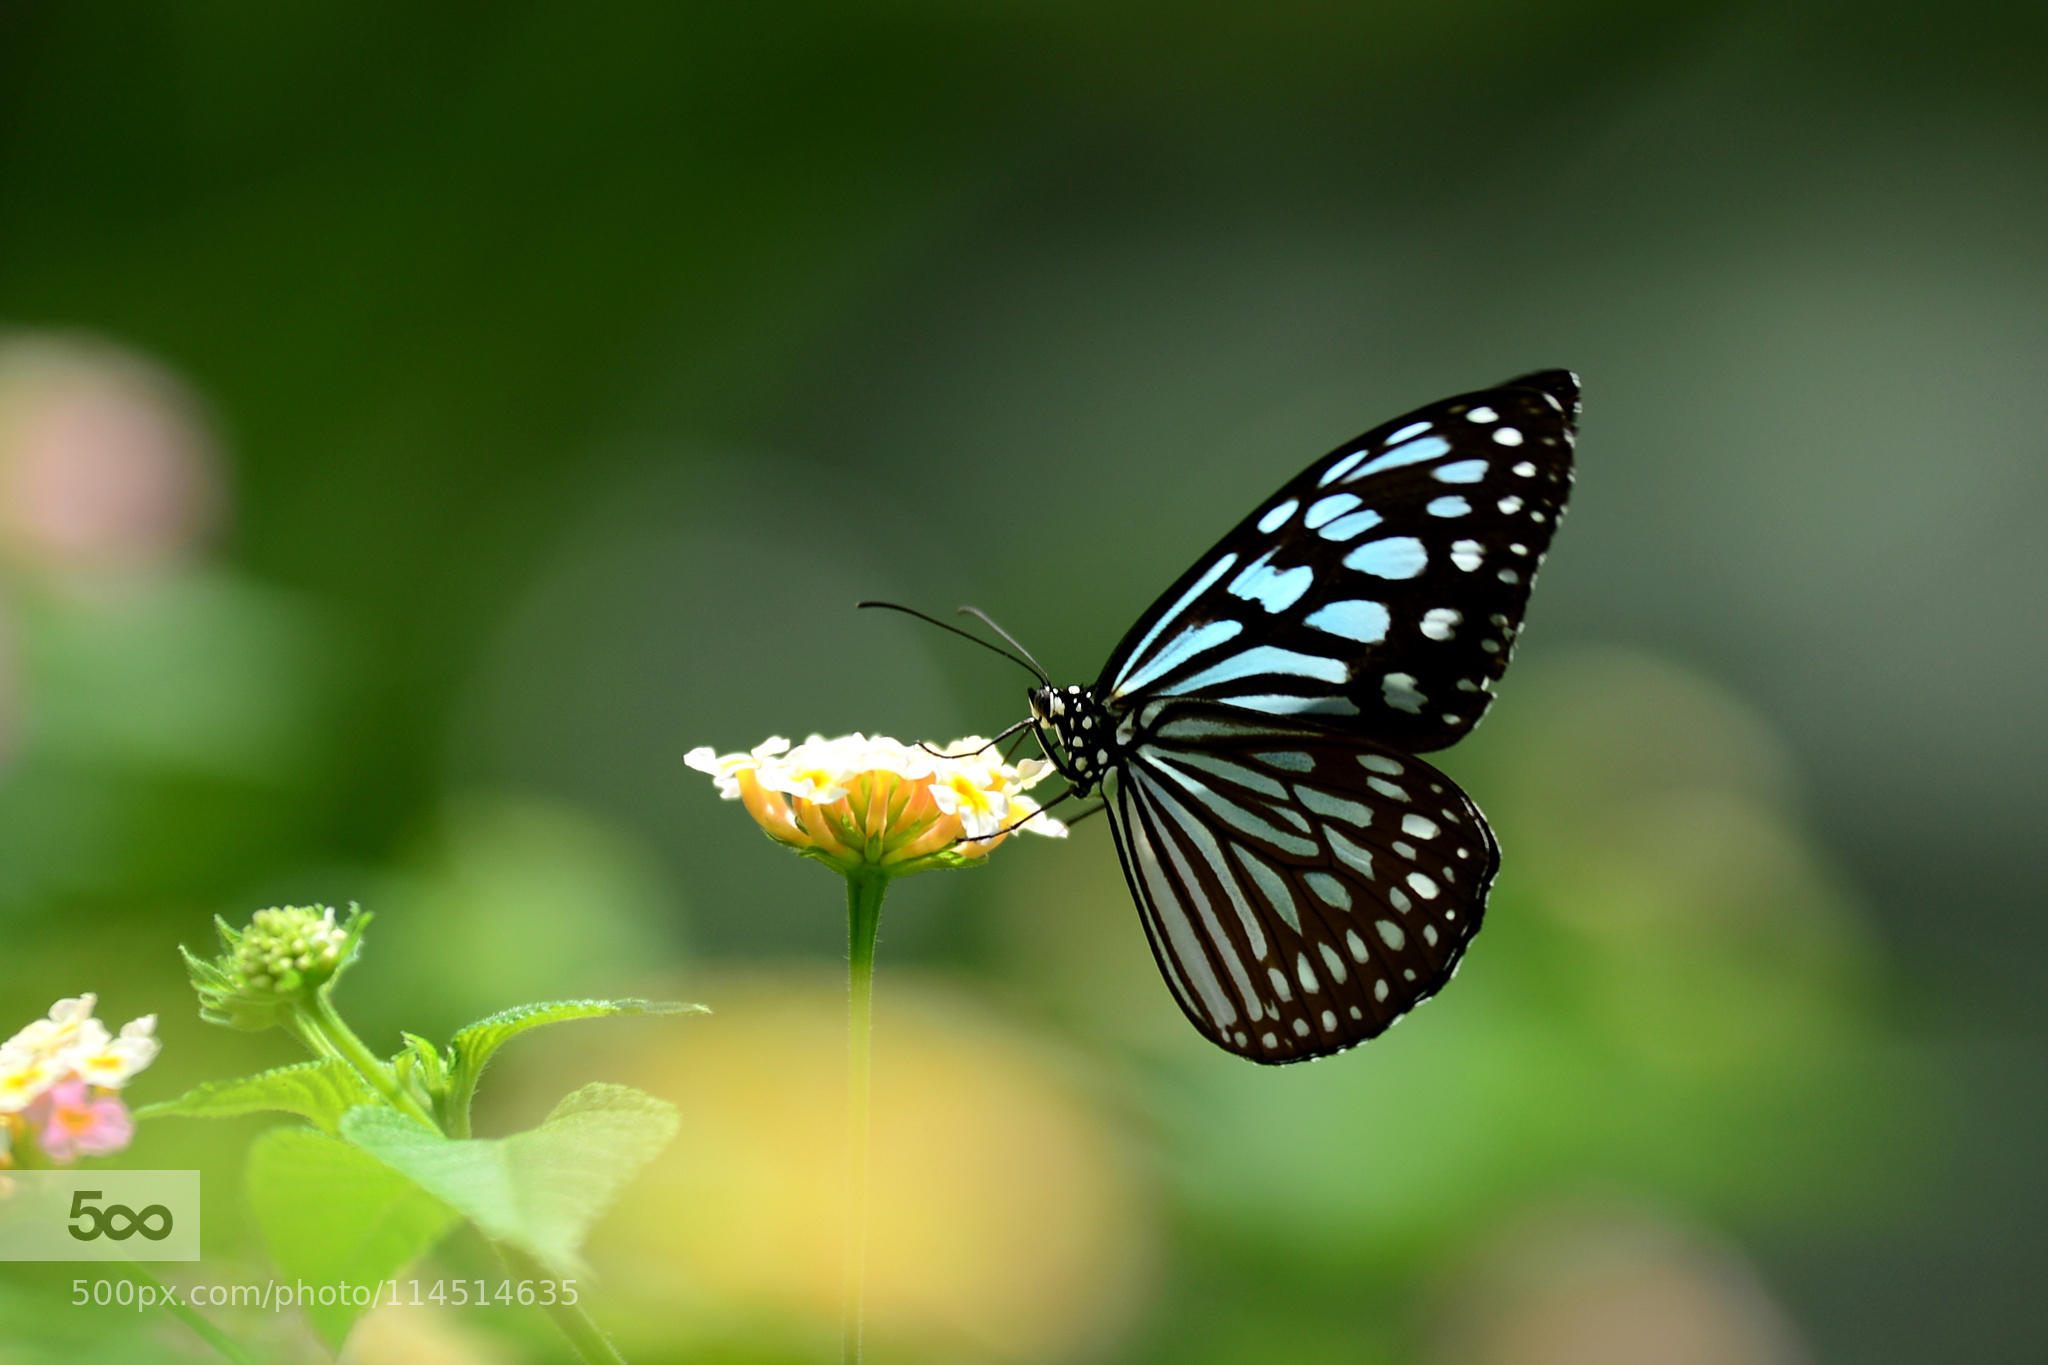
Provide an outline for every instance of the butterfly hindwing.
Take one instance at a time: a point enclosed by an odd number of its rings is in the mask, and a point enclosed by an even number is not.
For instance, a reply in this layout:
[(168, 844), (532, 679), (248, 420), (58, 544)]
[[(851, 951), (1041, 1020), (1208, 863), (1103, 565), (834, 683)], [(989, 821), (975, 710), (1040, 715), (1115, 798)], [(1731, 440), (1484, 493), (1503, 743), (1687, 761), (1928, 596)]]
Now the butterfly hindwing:
[(1124, 637), (1093, 690), (1108, 705), (1128, 708), (1165, 695), (1207, 700), (1275, 715), (1295, 714), (1378, 738), (1394, 749), (1421, 752), (1454, 744), (1478, 722), (1508, 661), (1533, 582), (1569, 493), (1579, 385), (1567, 371), (1550, 371), (1420, 408), (1334, 450), (1262, 504), (1170, 588)]
[(1494, 839), (1478, 809), (1445, 775), (1413, 756), (1314, 723), (1193, 702), (1150, 702), (1136, 714), (1109, 808), (1120, 857), (1162, 972), (1188, 1019), (1218, 1046), (1256, 1061), (1281, 1064), (1336, 1052), (1372, 1038), (1447, 981), (1483, 916), (1485, 896), (1498, 862)]

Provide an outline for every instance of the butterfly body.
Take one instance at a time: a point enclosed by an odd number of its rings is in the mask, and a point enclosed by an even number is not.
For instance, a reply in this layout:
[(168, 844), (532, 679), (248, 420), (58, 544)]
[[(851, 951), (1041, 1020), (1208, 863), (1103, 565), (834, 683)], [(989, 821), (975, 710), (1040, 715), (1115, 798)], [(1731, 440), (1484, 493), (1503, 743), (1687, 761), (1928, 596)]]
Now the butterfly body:
[(1551, 370), (1418, 409), (1337, 448), (1280, 489), (1203, 556), (1137, 620), (1091, 687), (1041, 687), (1030, 692), (1031, 724), (1047, 755), (1080, 796), (1102, 788), (1120, 860), (1160, 969), (1190, 1022), (1220, 1047), (1265, 1064), (1329, 1055), (1374, 1037), (1447, 981), (1481, 922), (1499, 851), (1478, 806), (1418, 754), (1453, 745), (1483, 717), (1512, 652), (1533, 581), (1569, 494), (1579, 385), (1572, 374)]

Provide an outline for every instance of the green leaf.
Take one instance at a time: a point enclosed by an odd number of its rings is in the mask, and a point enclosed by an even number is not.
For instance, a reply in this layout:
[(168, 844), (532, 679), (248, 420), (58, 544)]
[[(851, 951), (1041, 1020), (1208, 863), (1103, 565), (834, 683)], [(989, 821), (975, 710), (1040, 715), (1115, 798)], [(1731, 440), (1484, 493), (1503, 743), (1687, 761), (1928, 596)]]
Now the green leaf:
[(427, 1039), (409, 1032), (401, 1032), (405, 1045), (391, 1060), (400, 1083), (413, 1085), (424, 1094), (437, 1098), (445, 1090), (448, 1074), (446, 1056)]
[[(264, 1133), (251, 1147), (245, 1179), (250, 1203), (266, 1244), (285, 1281), (321, 1285), (373, 1285), (390, 1278), (433, 1247), (460, 1219), (456, 1212), (381, 1161), (339, 1139), (307, 1129), (283, 1128)], [(365, 1306), (341, 1302), (324, 1306), (317, 1303), (301, 1304), (319, 1334), (337, 1348)]]
[(201, 1084), (178, 1097), (144, 1106), (134, 1113), (137, 1118), (171, 1117), (226, 1118), (257, 1112), (278, 1111), (306, 1118), (328, 1133), (336, 1132), (343, 1113), (352, 1107), (376, 1102), (377, 1097), (347, 1063), (335, 1057), (290, 1065), (231, 1080)]
[(342, 1117), (342, 1135), (462, 1213), (489, 1237), (525, 1249), (556, 1274), (587, 1274), (577, 1254), (586, 1233), (628, 1180), (673, 1138), (678, 1125), (675, 1106), (631, 1087), (598, 1083), (569, 1094), (539, 1127), (501, 1139), (451, 1139), (398, 1112), (381, 1106), (357, 1107)]
[(635, 999), (611, 1000), (588, 999), (529, 1004), (491, 1015), (459, 1030), (452, 1039), (452, 1078), (448, 1093), (448, 1111), (459, 1122), (465, 1121), (478, 1079), (496, 1050), (511, 1039), (530, 1029), (571, 1020), (622, 1015), (661, 1015), (709, 1013), (707, 1007), (698, 1004)]

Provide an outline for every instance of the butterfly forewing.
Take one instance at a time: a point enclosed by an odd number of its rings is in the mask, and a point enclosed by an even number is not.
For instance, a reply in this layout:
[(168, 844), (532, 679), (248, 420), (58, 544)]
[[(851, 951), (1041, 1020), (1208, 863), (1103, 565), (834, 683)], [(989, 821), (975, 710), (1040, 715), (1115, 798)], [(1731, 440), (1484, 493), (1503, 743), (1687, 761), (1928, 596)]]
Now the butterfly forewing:
[(1568, 371), (1550, 371), (1420, 408), (1338, 448), (1264, 502), (1159, 599), (1115, 650), (1093, 691), (1113, 707), (1169, 696), (1208, 700), (1274, 715), (1303, 715), (1412, 753), (1452, 745), (1478, 722), (1509, 659), (1533, 582), (1569, 493), (1579, 385)]
[(1479, 810), (1447, 777), (1415, 757), (1317, 723), (1192, 702), (1150, 702), (1136, 715), (1109, 809), (1121, 860), (1163, 974), (1189, 1020), (1217, 1045), (1257, 1061), (1278, 1064), (1336, 1052), (1372, 1038), (1447, 981), (1480, 921), (1498, 852)]

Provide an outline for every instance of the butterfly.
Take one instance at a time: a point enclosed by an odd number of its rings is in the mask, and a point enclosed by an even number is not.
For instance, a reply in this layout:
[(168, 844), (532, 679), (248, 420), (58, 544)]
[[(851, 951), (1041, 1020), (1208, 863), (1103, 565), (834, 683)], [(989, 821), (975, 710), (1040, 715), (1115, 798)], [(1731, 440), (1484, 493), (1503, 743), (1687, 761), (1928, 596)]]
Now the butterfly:
[(1373, 1038), (1448, 981), (1480, 925), (1500, 856), (1493, 834), (1472, 798), (1419, 755), (1454, 745), (1481, 720), (1513, 652), (1533, 584), (1570, 493), (1580, 384), (1572, 373), (1554, 369), (1419, 408), (1336, 448), (1272, 495), (1193, 564), (1131, 627), (1091, 686), (1030, 690), (1031, 725), (1052, 763), (1082, 797), (1101, 787), (1122, 868), (1162, 975), (1191, 1023), (1217, 1046), (1260, 1063), (1288, 1063), (1335, 1053)]
[(1480, 926), (1500, 855), (1482, 812), (1450, 778), (1418, 756), (1453, 745), (1481, 720), (1514, 650), (1533, 582), (1568, 500), (1580, 389), (1575, 374), (1553, 369), (1418, 408), (1336, 448), (1277, 491), (1202, 556), (1131, 626), (1092, 685), (1058, 687), (1025, 655), (1043, 685), (1028, 691), (1029, 727), (1075, 797), (1101, 791), (1121, 865), (1157, 964), (1182, 1012), (1210, 1042), (1256, 1062), (1279, 1065), (1333, 1054), (1374, 1038), (1448, 981)]

